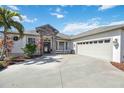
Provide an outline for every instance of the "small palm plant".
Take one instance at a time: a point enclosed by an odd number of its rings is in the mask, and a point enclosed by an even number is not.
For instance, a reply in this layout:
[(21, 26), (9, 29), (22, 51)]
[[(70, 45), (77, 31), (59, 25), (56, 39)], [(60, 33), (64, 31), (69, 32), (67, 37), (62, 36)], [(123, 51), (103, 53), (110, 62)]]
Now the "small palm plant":
[(14, 17), (18, 17), (21, 22), (22, 18), (20, 14), (16, 12), (6, 9), (7, 8), (0, 7), (0, 28), (3, 28), (4, 39), (3, 42), (3, 52), (1, 56), (2, 57), (3, 57), (3, 55), (7, 56), (7, 42), (6, 44), (7, 40), (7, 32), (11, 31), (13, 27), (14, 28), (19, 32), (20, 39), (21, 38), (23, 38), (24, 27), (23, 26), (19, 21), (15, 21), (14, 18)]

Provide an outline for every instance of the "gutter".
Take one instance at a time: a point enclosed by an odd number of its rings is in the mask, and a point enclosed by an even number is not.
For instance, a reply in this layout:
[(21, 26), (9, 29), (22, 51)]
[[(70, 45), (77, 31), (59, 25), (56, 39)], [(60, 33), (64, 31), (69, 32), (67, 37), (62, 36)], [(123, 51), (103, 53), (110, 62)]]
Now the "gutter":
[[(72, 40), (81, 38), (94, 35), (101, 33), (107, 32), (108, 31), (120, 29), (124, 30), (124, 25), (123, 27), (113, 28), (114, 29), (103, 30), (102, 32), (98, 32), (91, 34), (83, 36), (80, 36), (74, 37), (72, 35), (71, 40)], [(83, 34), (82, 32), (81, 34)], [(88, 32), (88, 31), (87, 30), (87, 32)], [(85, 32), (84, 31), (84, 33), (85, 33)], [(79, 35), (79, 34), (78, 33), (78, 35)]]

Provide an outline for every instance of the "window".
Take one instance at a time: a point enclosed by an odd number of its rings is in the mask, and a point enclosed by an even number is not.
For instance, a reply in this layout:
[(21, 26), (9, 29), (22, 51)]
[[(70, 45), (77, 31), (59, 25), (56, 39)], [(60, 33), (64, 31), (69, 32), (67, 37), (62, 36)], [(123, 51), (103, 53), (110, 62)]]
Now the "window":
[(91, 44), (94, 42), (90, 41), (90, 45)]
[(96, 42), (98, 41), (94, 41), (94, 44), (98, 43)]
[(103, 40), (100, 40), (99, 43), (103, 43)]
[(105, 43), (110, 43), (110, 39), (105, 39), (107, 40), (104, 40)]
[(64, 50), (64, 42), (59, 42), (59, 50)]
[(28, 44), (35, 44), (35, 38), (28, 38)]
[(43, 41), (45, 42), (49, 42), (51, 41), (47, 38)]
[(89, 42), (86, 42), (87, 45)]
[(82, 42), (78, 42), (80, 43), (76, 43), (78, 44), (82, 44)]

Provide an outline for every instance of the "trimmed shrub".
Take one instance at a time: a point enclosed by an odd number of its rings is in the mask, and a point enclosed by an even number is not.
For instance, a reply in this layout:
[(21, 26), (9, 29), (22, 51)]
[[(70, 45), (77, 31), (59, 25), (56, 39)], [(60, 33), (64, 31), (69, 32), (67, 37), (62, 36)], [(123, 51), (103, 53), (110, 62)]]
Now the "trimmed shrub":
[(23, 48), (21, 49), (23, 50), (25, 55), (29, 57), (32, 57), (33, 55), (36, 51), (36, 45), (32, 44), (25, 44), (27, 45)]

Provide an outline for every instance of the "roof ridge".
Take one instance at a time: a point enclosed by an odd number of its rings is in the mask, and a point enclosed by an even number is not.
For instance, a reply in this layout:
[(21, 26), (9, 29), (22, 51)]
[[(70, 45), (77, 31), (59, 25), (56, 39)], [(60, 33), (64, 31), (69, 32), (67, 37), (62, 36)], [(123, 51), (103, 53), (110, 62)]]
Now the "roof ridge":
[(120, 24), (116, 25), (108, 25), (96, 28), (83, 32), (80, 33), (71, 37), (71, 39), (79, 38), (83, 36), (86, 36), (99, 33), (112, 30), (115, 29), (121, 28), (124, 27), (124, 24)]

